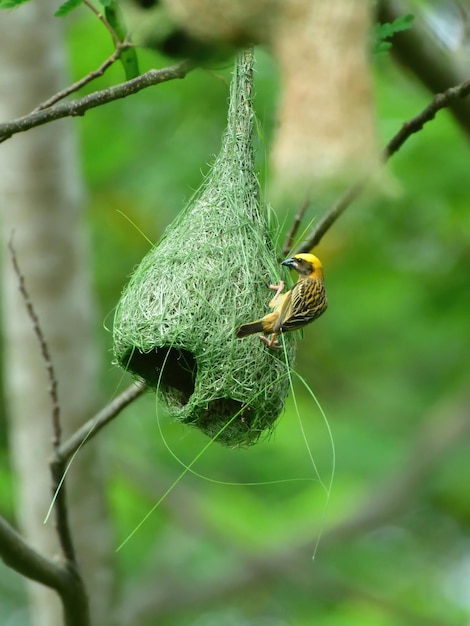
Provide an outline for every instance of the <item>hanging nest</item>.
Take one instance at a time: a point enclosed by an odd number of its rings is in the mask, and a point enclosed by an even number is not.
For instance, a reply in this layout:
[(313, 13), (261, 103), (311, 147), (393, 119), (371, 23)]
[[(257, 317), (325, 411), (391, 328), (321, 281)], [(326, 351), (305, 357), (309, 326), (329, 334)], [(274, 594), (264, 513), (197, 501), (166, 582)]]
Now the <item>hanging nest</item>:
[(178, 217), (167, 229), (160, 243), (151, 250), (136, 269), (117, 306), (114, 324), (114, 352), (117, 363), (144, 380), (156, 390), (171, 416), (184, 423), (196, 426), (210, 437), (230, 447), (254, 444), (263, 432), (271, 429), (283, 408), (289, 388), (288, 369), (293, 360), (295, 341), (292, 335), (283, 336), (284, 350), (271, 351), (256, 335), (242, 340), (235, 337), (235, 330), (240, 324), (260, 317), (268, 311), (267, 305), (273, 294), (268, 286), (281, 280), (274, 245), (269, 232), (267, 207), (260, 203), (259, 185), (254, 167), (253, 135), (254, 115), (252, 104), (253, 76), (253, 51), (240, 53), (231, 84), (228, 123), (221, 150), (204, 182)]

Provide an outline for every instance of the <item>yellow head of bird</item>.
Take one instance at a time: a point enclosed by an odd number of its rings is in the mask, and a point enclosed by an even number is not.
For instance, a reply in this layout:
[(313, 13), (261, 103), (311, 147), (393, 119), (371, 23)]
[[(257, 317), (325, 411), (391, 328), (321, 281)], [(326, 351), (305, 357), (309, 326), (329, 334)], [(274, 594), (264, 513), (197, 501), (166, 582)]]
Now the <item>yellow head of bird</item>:
[(312, 254), (308, 253), (298, 253), (284, 260), (281, 264), (295, 269), (299, 274), (299, 275), (304, 277), (309, 276), (318, 276), (319, 278), (323, 278), (323, 267), (319, 258)]

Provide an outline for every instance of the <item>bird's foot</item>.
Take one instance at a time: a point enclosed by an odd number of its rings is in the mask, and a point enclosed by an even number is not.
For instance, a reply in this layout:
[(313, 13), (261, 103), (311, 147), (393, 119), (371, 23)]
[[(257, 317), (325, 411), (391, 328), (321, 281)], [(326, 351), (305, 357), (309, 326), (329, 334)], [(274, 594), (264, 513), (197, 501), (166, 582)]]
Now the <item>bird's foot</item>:
[(259, 338), (272, 350), (279, 350), (283, 347), (281, 345), (277, 340), (277, 335), (275, 335), (270, 339), (264, 335), (260, 335)]
[(269, 285), (269, 288), (274, 290), (277, 292), (276, 293), (273, 298), (274, 299), (282, 292), (285, 286), (283, 279), (282, 281), (281, 279), (278, 285)]

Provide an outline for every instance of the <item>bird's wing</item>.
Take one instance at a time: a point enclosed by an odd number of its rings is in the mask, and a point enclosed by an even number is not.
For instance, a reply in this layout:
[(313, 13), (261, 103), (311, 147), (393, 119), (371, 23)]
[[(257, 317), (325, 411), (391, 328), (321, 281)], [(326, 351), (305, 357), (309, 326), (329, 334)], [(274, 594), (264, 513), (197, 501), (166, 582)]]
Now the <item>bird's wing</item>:
[(326, 294), (324, 286), (322, 282), (316, 279), (308, 279), (298, 281), (290, 291), (290, 298), (286, 298), (285, 300), (276, 325), (278, 330), (293, 330), (301, 327), (309, 323), (321, 315), (326, 308)]
[(280, 331), (282, 327), (284, 321), (289, 314), (292, 307), (292, 289), (281, 296), (276, 303), (273, 311), (277, 316), (276, 320), (273, 326), (272, 332), (276, 333)]

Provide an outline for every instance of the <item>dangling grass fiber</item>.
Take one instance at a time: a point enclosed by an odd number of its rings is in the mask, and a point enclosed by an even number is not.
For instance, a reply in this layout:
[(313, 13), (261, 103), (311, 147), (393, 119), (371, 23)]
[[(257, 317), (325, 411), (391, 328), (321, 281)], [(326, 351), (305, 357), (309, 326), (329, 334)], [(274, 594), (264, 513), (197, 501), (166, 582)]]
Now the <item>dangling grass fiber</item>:
[(114, 351), (116, 362), (154, 387), (171, 416), (184, 423), (196, 426), (210, 437), (228, 446), (245, 446), (255, 443), (263, 432), (271, 429), (283, 408), (289, 388), (288, 368), (294, 357), (295, 340), (292, 334), (283, 336), (284, 349), (274, 353), (256, 336), (237, 340), (234, 332), (239, 325), (264, 315), (269, 309), (267, 305), (273, 294), (268, 286), (281, 280), (274, 245), (269, 232), (267, 207), (261, 204), (258, 179), (255, 172), (253, 142), (254, 113), (252, 108), (253, 88), (253, 50), (247, 50), (239, 55), (231, 85), (227, 128), (223, 137), (221, 150), (204, 182), (186, 207), (167, 229), (158, 245), (149, 252), (138, 267), (124, 290), (116, 311), (114, 325)]

